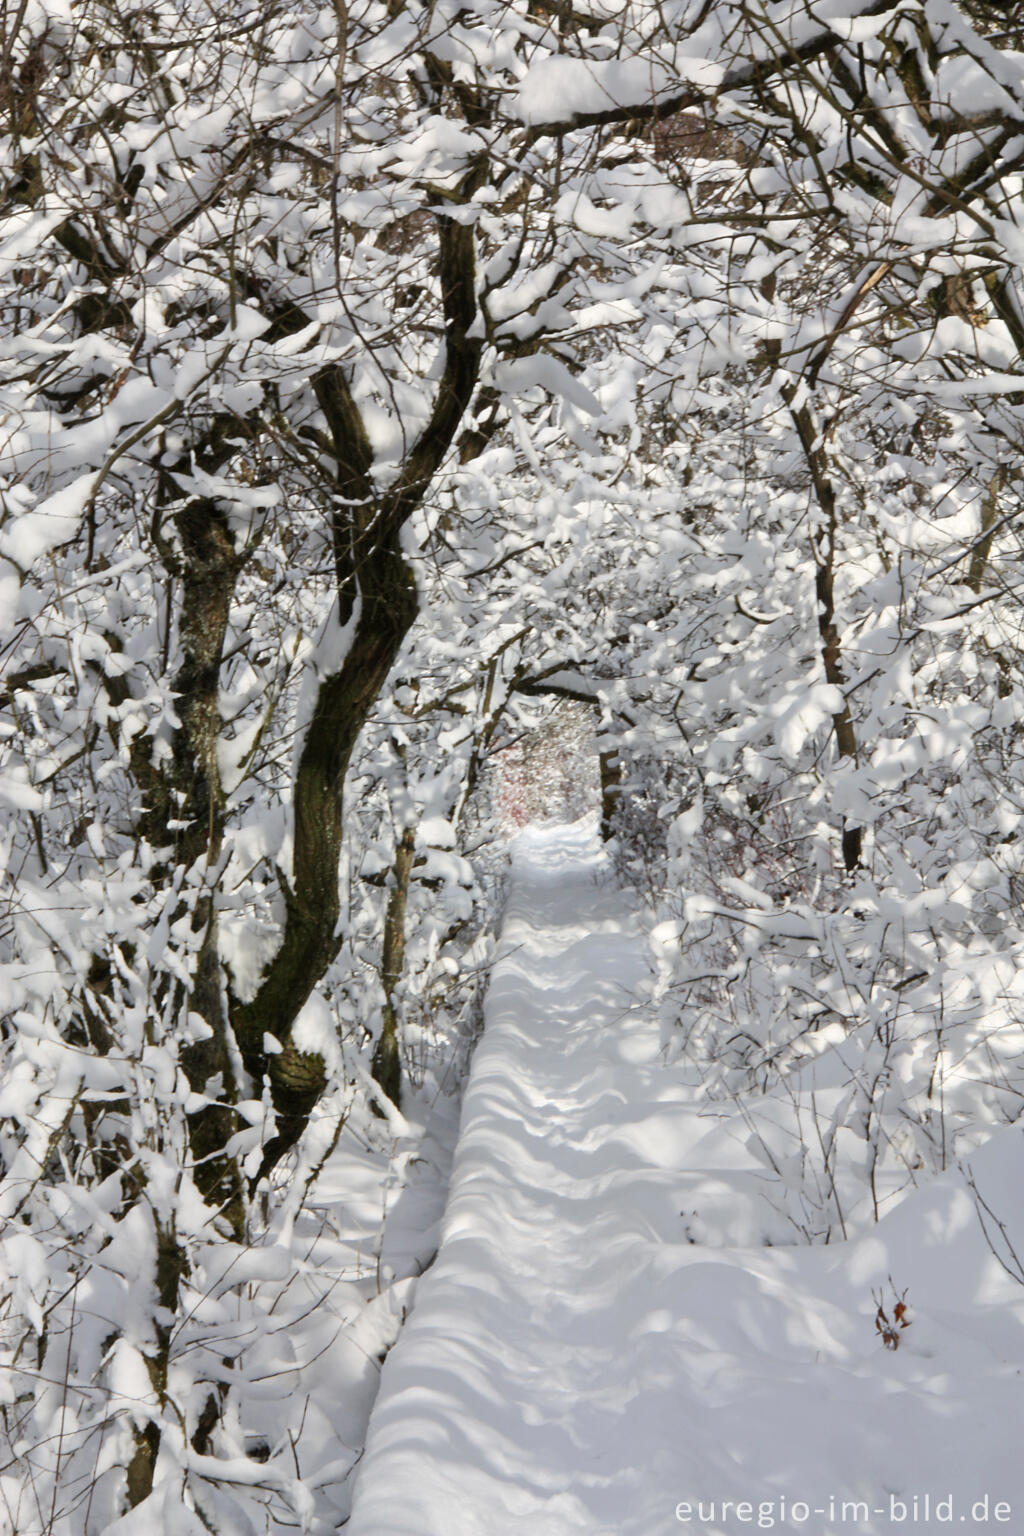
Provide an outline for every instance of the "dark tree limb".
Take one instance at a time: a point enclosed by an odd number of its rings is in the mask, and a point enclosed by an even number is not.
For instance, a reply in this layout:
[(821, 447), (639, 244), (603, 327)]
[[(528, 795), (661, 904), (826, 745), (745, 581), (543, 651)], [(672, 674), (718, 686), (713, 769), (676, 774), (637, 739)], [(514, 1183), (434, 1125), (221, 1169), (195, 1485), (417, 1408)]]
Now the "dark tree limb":
[[(300, 1011), (338, 953), (338, 867), (342, 843), (344, 778), (354, 747), (419, 610), (415, 580), (401, 549), (401, 530), (420, 503), (451, 448), (477, 386), (483, 343), (472, 333), (477, 314), (474, 230), (440, 210), (435, 213), (439, 238), (439, 267), (445, 319), (445, 360), (430, 416), (392, 487), (379, 494), (372, 478), (372, 454), (368, 435), (343, 371), (337, 364), (318, 373), (312, 383), (331, 434), (336, 468), (332, 522), (339, 623), (350, 627), (349, 647), (337, 670), (322, 677), (299, 759), (293, 795), (294, 838), (291, 888), (284, 886), (286, 912), (281, 944), (251, 1001), (232, 1005), (232, 1022), (246, 1068), (257, 1082), (267, 1075), (277, 1116), (277, 1133), (266, 1148), (259, 1178), (268, 1173), (299, 1138), (328, 1081), (322, 1057), (295, 1049), (291, 1033)], [(472, 166), (460, 186), (458, 201), (472, 195), (486, 169), (481, 161)], [(281, 1049), (267, 1053), (264, 1043), (269, 1034)]]

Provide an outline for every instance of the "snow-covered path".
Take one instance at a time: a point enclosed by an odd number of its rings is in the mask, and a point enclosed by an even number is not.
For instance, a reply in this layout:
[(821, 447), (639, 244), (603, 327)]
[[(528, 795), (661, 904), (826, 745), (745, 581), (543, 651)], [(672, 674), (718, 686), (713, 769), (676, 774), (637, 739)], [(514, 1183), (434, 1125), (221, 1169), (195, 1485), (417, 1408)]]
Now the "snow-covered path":
[[(534, 1536), (631, 1529), (650, 1476), (650, 1457), (672, 1458), (683, 1426), (662, 1395), (650, 1392), (664, 1341), (630, 1314), (629, 1294), (666, 1225), (679, 1232), (678, 1199), (669, 1176), (659, 1181), (648, 1157), (653, 1117), (669, 1108), (650, 1102), (650, 1079), (658, 1032), (631, 1006), (646, 969), (642, 936), (623, 896), (600, 879), (599, 853), (590, 827), (526, 833), (517, 842), (512, 891), (465, 1105), (441, 1252), (420, 1289), (412, 1318), (386, 1365), (350, 1526), (360, 1536), (435, 1536), (529, 1529)], [(644, 1467), (623, 1464), (623, 1415), (631, 1415), (629, 1438), (647, 1440)], [(651, 1274), (644, 1311), (650, 1311), (658, 1280)]]
[[(749, 1501), (760, 1528), (824, 1532), (890, 1530), (889, 1499), (928, 1491), (1011, 1500), (1024, 1300), (978, 1237), (973, 1208), (960, 1187), (941, 1179), (866, 1237), (839, 1250), (768, 1247), (756, 1228), (763, 1177), (736, 1132), (699, 1116), (696, 1084), (663, 1063), (657, 1027), (637, 1000), (647, 973), (643, 933), (627, 898), (609, 884), (592, 825), (529, 831), (517, 840), (509, 904), (467, 1095), (439, 1257), (420, 1285), (413, 1314), (386, 1363), (346, 1536), (652, 1536), (682, 1529), (731, 1533), (752, 1527), (734, 1512), (680, 1520), (675, 1507), (693, 1499)], [(885, 1352), (873, 1329), (873, 1293), (889, 1276), (947, 1309), (942, 1321), (918, 1323), (913, 1347)], [(829, 1499), (868, 1500), (865, 1520), (828, 1518)], [(951, 1436), (977, 1445), (953, 1477), (947, 1452)], [(993, 1165), (993, 1174), (1019, 1174), (1021, 1137), (1015, 1131), (1012, 1154)], [(796, 1520), (780, 1500), (805, 1501), (822, 1516)], [(959, 1260), (936, 1267), (937, 1251), (957, 1239)], [(949, 1369), (967, 1371), (969, 1391), (949, 1390)], [(961, 1308), (972, 1315), (966, 1331), (953, 1320)], [(699, 1245), (688, 1223), (699, 1209)]]

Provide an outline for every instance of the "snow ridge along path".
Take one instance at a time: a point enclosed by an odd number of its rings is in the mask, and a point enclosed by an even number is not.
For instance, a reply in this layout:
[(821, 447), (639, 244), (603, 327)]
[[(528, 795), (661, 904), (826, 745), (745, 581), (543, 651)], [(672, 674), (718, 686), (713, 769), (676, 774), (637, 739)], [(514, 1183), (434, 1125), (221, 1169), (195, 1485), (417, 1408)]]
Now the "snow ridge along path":
[[(841, 1536), (892, 1531), (893, 1500), (950, 1495), (956, 1524), (974, 1499), (1012, 1502), (1018, 1526), (1024, 1515), (1017, 1431), (1024, 1359), (1024, 1295), (986, 1244), (962, 1178), (944, 1176), (913, 1196), (869, 1234), (837, 1248), (780, 1247), (767, 1227), (766, 1174), (747, 1149), (741, 1118), (710, 1119), (690, 1069), (666, 1066), (657, 1025), (640, 1002), (649, 972), (642, 924), (629, 896), (612, 887), (594, 823), (529, 829), (515, 841), (509, 902), (464, 1106), (440, 1251), (418, 1288), (415, 1309), (385, 1365), (345, 1536), (653, 1536), (680, 1530), (729, 1533), (759, 1528)], [(1016, 1212), (1024, 1139), (1016, 1128), (997, 1134), (973, 1162), (979, 1182), (1003, 1212)], [(890, 1277), (926, 1308), (897, 1352), (884, 1350), (873, 1326), (875, 1295)], [(840, 1519), (843, 1500), (865, 1501)]]

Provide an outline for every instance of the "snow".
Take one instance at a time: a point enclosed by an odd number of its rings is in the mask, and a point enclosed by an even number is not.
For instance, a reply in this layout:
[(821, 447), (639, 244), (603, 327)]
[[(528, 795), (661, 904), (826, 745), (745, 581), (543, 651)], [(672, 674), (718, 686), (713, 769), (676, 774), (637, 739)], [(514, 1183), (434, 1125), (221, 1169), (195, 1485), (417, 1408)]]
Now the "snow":
[(26, 569), (56, 546), (75, 536), (95, 478), (91, 473), (76, 477), (74, 482), (49, 496), (32, 511), (21, 516), (10, 530), (5, 530), (0, 541), (0, 557)]
[[(882, 1533), (917, 1511), (972, 1522), (1006, 1523), (1020, 1489), (1017, 1424), (1024, 1345), (1023, 1224), (1017, 1214), (1024, 1145), (1019, 1128), (1003, 1128), (972, 1160), (978, 1201), (963, 1170), (952, 1170), (907, 1196), (882, 1222), (834, 1246), (796, 1246), (763, 1197), (772, 1175), (752, 1154), (741, 1114), (712, 1116), (693, 1068), (665, 1065), (658, 1029), (644, 1001), (650, 968), (642, 921), (630, 898), (613, 889), (592, 822), (528, 829), (516, 839), (508, 911), (466, 1096), (439, 1256), (419, 1285), (416, 1308), (386, 1363), (355, 1491), (349, 1536), (491, 1536), (524, 1528), (534, 1536), (648, 1536), (684, 1528), (716, 1536), (752, 1525), (784, 1531)], [(887, 1349), (875, 1319), (880, 1305), (899, 1338)], [(865, 1501), (866, 1509), (842, 1513), (843, 1501)], [(893, 1311), (905, 1295), (907, 1328)]]
[[(1024, 1003), (1024, 659), (1020, 624), (1021, 316), (1022, 54), (999, 6), (901, 0), (366, 6), (270, 10), (255, 30), (216, 5), (158, 11), (31, 0), (7, 52), (30, 108), (9, 171), (33, 186), (5, 223), (0, 549), (3, 1076), (0, 1091), (0, 1390), (10, 1397), (0, 1515), (21, 1536), (104, 1536), (123, 1513), (144, 1371), (168, 1383), (145, 1408), (161, 1441), (153, 1495), (121, 1530), (327, 1533), (345, 1524), (383, 1360), (395, 1348), (361, 1493), (361, 1525), (510, 1530), (515, 1510), (548, 1530), (666, 1530), (692, 1497), (920, 1489), (957, 1456), (957, 1496), (1011, 1466), (1020, 1349), (1019, 1176)], [(248, 1202), (245, 1260), (214, 1208), (208, 1129), (254, 1179), (303, 1121), (248, 1039), (243, 1063), (228, 1032), (237, 1114), (198, 1115), (233, 1092), (210, 1005), (245, 1019), (296, 912), (288, 885), (298, 785), (342, 817), (337, 947), (311, 939), (295, 1031), (279, 1020), (262, 1046), (323, 1053), (330, 1079), (307, 1127)], [(549, 829), (523, 838), (451, 1210), (444, 1207), (454, 1124), (506, 887), (505, 837), (564, 798), (566, 817), (597, 803), (599, 750), (623, 775), (605, 786), (617, 875), (635, 881), (651, 917), (614, 892), (591, 832)], [(381, 1102), (369, 1065), (385, 1019), (382, 939), (402, 830), (417, 830), (396, 1010), (402, 1107)], [(337, 599), (337, 554), (353, 541), (370, 606), (395, 536), (415, 583), (420, 616), (407, 638)], [(383, 645), (350, 694), (366, 724), (351, 756), (311, 750), (309, 720), (360, 628)], [(197, 496), (219, 502), (238, 552), (225, 633), (195, 644), (213, 578)], [(221, 780), (188, 769), (213, 709)], [(823, 680), (821, 593), (828, 587), (839, 649)], [(180, 1243), (177, 1296), (156, 1290), (157, 1254)], [(547, 722), (579, 695), (577, 751)], [(846, 697), (857, 750), (838, 754), (833, 717)], [(722, 1510), (695, 1523), (732, 1530), (751, 1522)], [(471, 232), (479, 280), (450, 243)]]
[(684, 81), (711, 93), (722, 77), (722, 67), (704, 58), (691, 57), (678, 50), (669, 61), (654, 56), (604, 60), (586, 60), (562, 56), (546, 57), (532, 63), (518, 88), (517, 114), (526, 125), (539, 125), (631, 105), (649, 104), (651, 99), (679, 89)]
[(563, 398), (590, 415), (599, 415), (602, 407), (591, 391), (581, 384), (563, 363), (553, 356), (533, 355), (499, 364), (494, 367), (494, 379), (497, 386), (514, 394), (540, 387), (558, 398)]
[(833, 13), (833, 6), (828, 4), (816, 8), (816, 16), (826, 22), (831, 31), (848, 42), (862, 43), (878, 36), (892, 24), (894, 17), (902, 11), (912, 13), (917, 9), (914, 0), (900, 0), (899, 4), (886, 9), (879, 14), (864, 16), (851, 15), (843, 9)]

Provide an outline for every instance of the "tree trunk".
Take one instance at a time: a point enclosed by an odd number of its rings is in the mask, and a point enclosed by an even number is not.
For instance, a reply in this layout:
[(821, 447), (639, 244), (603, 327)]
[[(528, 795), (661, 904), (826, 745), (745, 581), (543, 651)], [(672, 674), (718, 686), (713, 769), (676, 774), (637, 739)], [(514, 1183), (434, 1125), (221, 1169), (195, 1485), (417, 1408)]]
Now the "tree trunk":
[[(419, 609), (414, 581), (395, 538), (360, 566), (356, 625), (351, 646), (339, 670), (321, 681), (295, 780), (292, 884), (282, 878), (286, 907), (283, 941), (251, 1002), (234, 1004), (232, 1022), (245, 1065), (257, 1084), (267, 1075), (277, 1118), (277, 1132), (266, 1147), (259, 1179), (296, 1143), (327, 1083), (322, 1056), (300, 1051), (292, 1044), (292, 1025), (338, 952), (336, 931), (340, 910), (338, 868), (342, 844), (344, 779), (351, 753)], [(268, 1053), (263, 1045), (268, 1034), (279, 1042), (281, 1050)]]
[(382, 1031), (372, 1059), (372, 1076), (396, 1107), (401, 1106), (401, 1069), (395, 994), (402, 975), (404, 962), (406, 909), (415, 848), (415, 829), (406, 828), (397, 844), (393, 872), (394, 882), (389, 892), (384, 930), (381, 977), (385, 996)]
[[(162, 1406), (166, 1400), (170, 1346), (178, 1313), (180, 1284), (187, 1271), (187, 1260), (172, 1221), (165, 1226), (154, 1214), (156, 1237), (156, 1286), (159, 1309), (156, 1322), (154, 1347), (147, 1359), (147, 1370), (153, 1390)], [(135, 1449), (126, 1469), (126, 1482), (129, 1507), (134, 1508), (151, 1494), (160, 1442), (160, 1427), (154, 1419), (135, 1433)]]
[[(342, 367), (333, 364), (313, 377), (313, 389), (329, 427), (336, 467), (332, 521), (339, 623), (355, 625), (350, 648), (338, 671), (322, 679), (300, 758), (293, 795), (294, 832), (292, 885), (281, 876), (286, 912), (281, 947), (267, 968), (256, 996), (247, 1003), (234, 1002), (231, 1019), (246, 1067), (258, 1084), (267, 1076), (277, 1117), (277, 1133), (266, 1146), (258, 1180), (298, 1141), (327, 1082), (321, 1056), (297, 1050), (291, 1039), (295, 1018), (337, 954), (338, 868), (342, 841), (344, 780), (351, 754), (419, 610), (415, 579), (401, 551), (402, 529), (427, 492), (453, 442), (476, 387), (483, 351), (483, 340), (474, 334), (477, 320), (475, 242), (472, 227), (438, 213), (439, 267), (445, 318), (445, 358), (431, 414), (392, 485), (380, 495), (372, 476), (373, 450)], [(473, 196), (487, 168), (482, 156), (465, 175), (453, 201)], [(268, 1034), (282, 1049), (268, 1054), (263, 1045)]]
[(609, 841), (613, 835), (615, 819), (622, 792), (622, 765), (617, 749), (613, 748), (599, 753), (599, 766), (601, 801), (601, 836), (604, 841)]
[[(226, 817), (218, 756), (221, 726), (219, 689), (224, 643), (237, 579), (246, 559), (236, 549), (225, 511), (213, 501), (200, 497), (189, 502), (176, 519), (182, 550), (178, 571), (182, 592), (179, 627), (183, 659), (173, 684), (182, 728), (175, 733), (170, 778), (175, 795), (163, 797), (162, 815), (173, 815), (178, 831), (163, 831), (159, 841), (173, 844), (175, 863), (189, 869), (201, 859), (211, 877), (222, 853)], [(189, 1004), (211, 1030), (208, 1037), (183, 1049), (181, 1061), (191, 1089), (214, 1100), (188, 1118), (196, 1184), (204, 1199), (222, 1209), (237, 1240), (243, 1235), (245, 1215), (243, 1185), (237, 1162), (222, 1152), (238, 1125), (234, 1104), (237, 1094), (229, 1042), (229, 1026), (219, 958), (216, 893), (211, 885), (196, 902), (192, 914), (193, 931), (203, 934)]]
[[(827, 454), (807, 403), (795, 405), (799, 385), (791, 383), (784, 386), (782, 393), (789, 406), (809, 470), (815, 495), (824, 523), (821, 538), (813, 545), (818, 626), (826, 682), (841, 690), (845, 683), (835, 611), (834, 584), (838, 514), (835, 487), (830, 473)], [(857, 739), (849, 706), (844, 699), (843, 708), (831, 716), (839, 758), (857, 759)], [(863, 827), (849, 824), (844, 816), (841, 827), (841, 845), (845, 869), (851, 873), (860, 866), (863, 843)], [(773, 340), (766, 343), (766, 356), (773, 362), (778, 360), (779, 343)]]
[(1006, 475), (1005, 470), (999, 469), (991, 480), (981, 506), (980, 535), (972, 550), (966, 584), (976, 595), (980, 593), (995, 536), (999, 509), (999, 497)]

